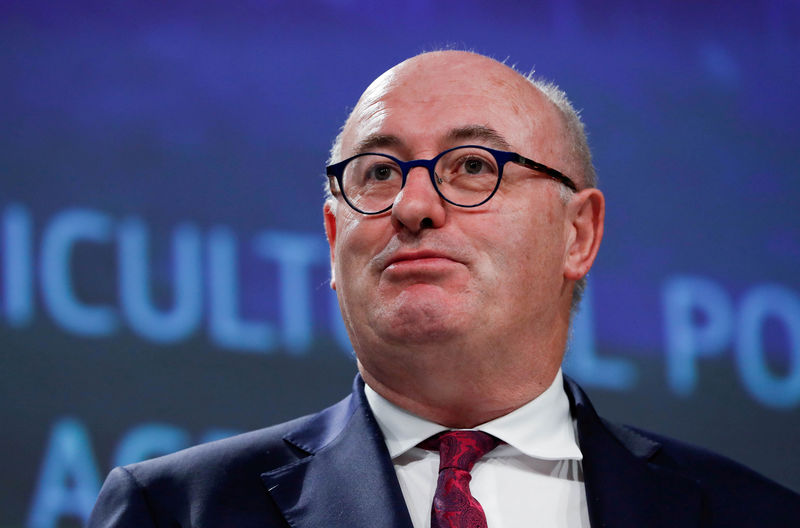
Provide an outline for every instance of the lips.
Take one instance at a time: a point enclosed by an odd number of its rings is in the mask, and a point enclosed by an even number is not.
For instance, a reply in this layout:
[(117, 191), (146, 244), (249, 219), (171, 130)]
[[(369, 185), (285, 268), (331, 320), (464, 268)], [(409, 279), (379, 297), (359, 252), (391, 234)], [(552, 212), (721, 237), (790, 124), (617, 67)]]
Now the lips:
[(449, 255), (440, 252), (425, 250), (419, 250), (417, 251), (401, 251), (394, 254), (387, 260), (384, 269), (396, 264), (401, 264), (405, 262), (411, 263), (437, 259), (444, 260), (448, 260), (452, 262), (460, 262)]

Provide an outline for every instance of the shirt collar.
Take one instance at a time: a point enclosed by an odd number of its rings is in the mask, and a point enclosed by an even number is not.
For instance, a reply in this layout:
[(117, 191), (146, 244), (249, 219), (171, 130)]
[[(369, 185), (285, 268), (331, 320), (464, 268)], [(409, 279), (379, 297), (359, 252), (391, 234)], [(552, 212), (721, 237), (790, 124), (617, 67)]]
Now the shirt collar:
[[(508, 414), (473, 428), (491, 434), (528, 456), (544, 460), (583, 459), (576, 439), (567, 396), (564, 390), (562, 373), (559, 369), (550, 387), (533, 400)], [(370, 387), (365, 385), (366, 398), (382, 432), (390, 455), (393, 459), (411, 449), (423, 440), (448, 428), (415, 415), (386, 400)]]

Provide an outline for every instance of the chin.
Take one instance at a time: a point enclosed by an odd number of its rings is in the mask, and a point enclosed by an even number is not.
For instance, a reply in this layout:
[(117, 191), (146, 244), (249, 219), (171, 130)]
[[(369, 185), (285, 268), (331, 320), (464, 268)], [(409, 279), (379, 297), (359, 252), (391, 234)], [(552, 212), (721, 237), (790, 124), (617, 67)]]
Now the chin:
[(464, 334), (461, 332), (447, 327), (428, 325), (416, 325), (403, 329), (396, 327), (387, 332), (385, 338), (387, 341), (408, 346), (438, 344), (442, 344), (450, 342), (455, 338)]
[(445, 342), (464, 335), (466, 330), (463, 315), (460, 310), (465, 305), (451, 302), (439, 302), (434, 298), (421, 298), (417, 297), (413, 299), (399, 298), (395, 302), (384, 306), (375, 316), (373, 328), (382, 328), (386, 341), (409, 344), (420, 344)]

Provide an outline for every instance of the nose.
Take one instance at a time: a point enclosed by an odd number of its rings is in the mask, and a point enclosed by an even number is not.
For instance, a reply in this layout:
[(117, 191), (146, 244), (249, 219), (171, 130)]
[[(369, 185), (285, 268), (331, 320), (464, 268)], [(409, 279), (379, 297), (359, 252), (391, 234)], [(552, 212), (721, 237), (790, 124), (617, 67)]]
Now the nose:
[(415, 167), (408, 172), (405, 184), (403, 188), (396, 197), (391, 210), (392, 221), (398, 228), (402, 227), (411, 232), (416, 234), (424, 229), (441, 227), (444, 223), (446, 218), (445, 202), (438, 194), (431, 181), (430, 174), (426, 167)]

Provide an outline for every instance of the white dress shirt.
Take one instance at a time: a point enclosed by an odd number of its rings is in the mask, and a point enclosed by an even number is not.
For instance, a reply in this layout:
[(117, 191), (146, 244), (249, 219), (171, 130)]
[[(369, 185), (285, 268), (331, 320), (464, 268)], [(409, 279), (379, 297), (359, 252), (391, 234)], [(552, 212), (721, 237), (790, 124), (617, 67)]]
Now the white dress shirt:
[[(570, 528), (589, 527), (581, 461), (582, 455), (576, 440), (576, 432), (569, 410), (569, 403), (564, 388), (560, 369), (551, 386), (537, 398), (511, 413), (473, 428), (486, 432), (506, 442), (482, 457), (473, 467), (470, 489), (485, 511), (489, 528), (502, 528), (538, 526), (552, 528)], [(386, 400), (367, 385), (364, 392), (385, 439), (413, 524), (414, 528), (430, 528), (431, 507), (438, 477), (439, 454), (415, 446), (421, 441), (448, 428), (416, 416)]]

